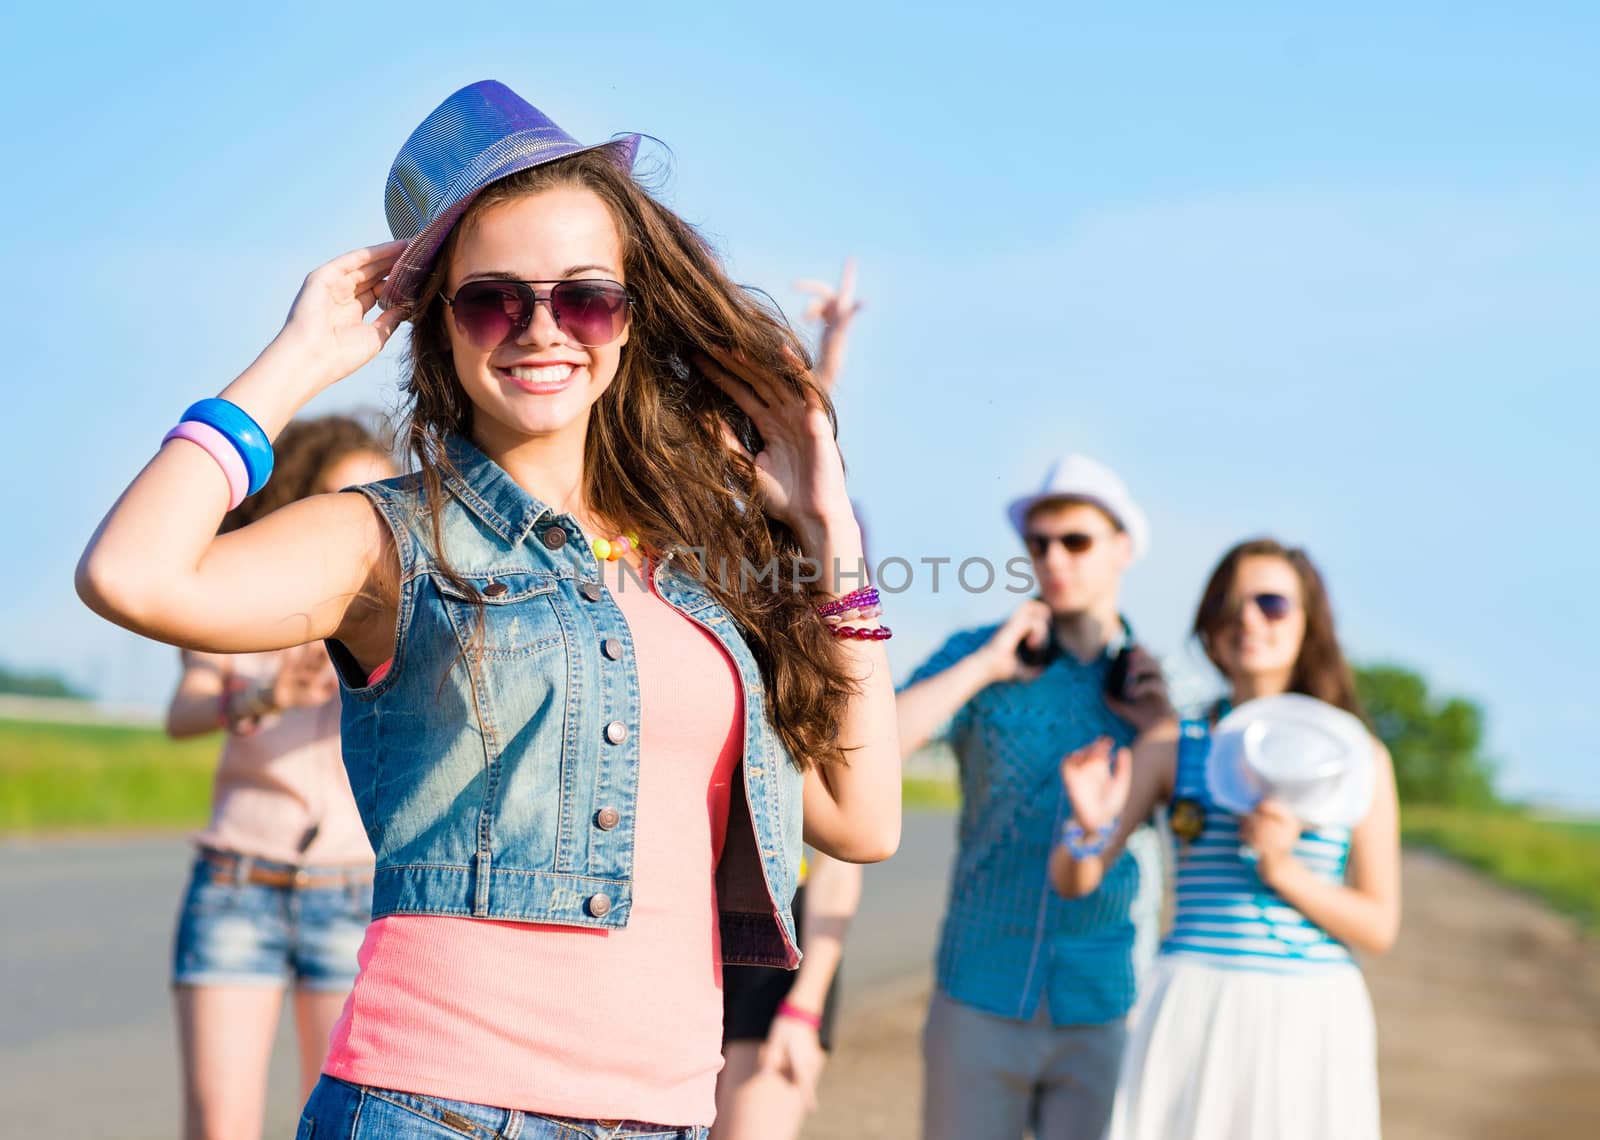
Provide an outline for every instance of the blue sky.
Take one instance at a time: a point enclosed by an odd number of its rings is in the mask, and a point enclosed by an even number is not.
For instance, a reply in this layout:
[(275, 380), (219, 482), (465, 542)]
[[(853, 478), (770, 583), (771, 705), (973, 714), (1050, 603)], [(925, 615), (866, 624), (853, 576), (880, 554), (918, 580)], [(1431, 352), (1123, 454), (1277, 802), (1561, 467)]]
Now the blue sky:
[[(1600, 87), (1592, 65), (1600, 12), (1582, 3), (1243, 4), (855, 5), (638, 4), (618, 1), (562, 17), (553, 6), (479, 5), (465, 27), (442, 5), (35, 6), (9, 23), (4, 95), (9, 175), (0, 186), (11, 266), (0, 285), (9, 366), (9, 446), (0, 452), (8, 546), (0, 623), (7, 665), (58, 669), (119, 701), (158, 703), (174, 678), (173, 653), (112, 629), (76, 603), (70, 569), (95, 522), (187, 403), (226, 384), (273, 335), (304, 273), (337, 252), (386, 237), (380, 198), (388, 164), (409, 130), (450, 90), (478, 78), (501, 78), (584, 139), (639, 129), (671, 144), (670, 203), (712, 237), (738, 274), (799, 313), (794, 277), (828, 275), (854, 252), (867, 302), (840, 395), (843, 442), (877, 555), (1011, 557), (1002, 503), (1036, 481), (1053, 453), (1080, 449), (1117, 467), (1153, 518), (1153, 554), (1129, 576), (1126, 606), (1146, 642), (1190, 671), (1183, 633), (1207, 571), (1228, 544), (1261, 531), (1306, 544), (1324, 567), (1352, 656), (1415, 664), (1439, 686), (1483, 701), (1507, 792), (1600, 806), (1596, 500), (1600, 286)], [(895, 667), (909, 671), (951, 628), (1001, 617), (1013, 596), (928, 590), (926, 576), (890, 604)], [(317, 401), (312, 410), (394, 403), (394, 362), (387, 356)]]

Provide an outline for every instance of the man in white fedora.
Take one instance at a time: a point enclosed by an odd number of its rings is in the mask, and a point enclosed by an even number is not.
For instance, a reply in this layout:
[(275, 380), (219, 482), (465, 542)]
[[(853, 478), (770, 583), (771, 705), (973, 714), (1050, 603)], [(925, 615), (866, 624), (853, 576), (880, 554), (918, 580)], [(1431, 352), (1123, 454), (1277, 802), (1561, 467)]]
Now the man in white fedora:
[[(1110, 1117), (1129, 1012), (1136, 994), (1136, 911), (1142, 912), (1144, 953), (1153, 956), (1161, 893), (1159, 848), (1148, 827), (1108, 873), (1100, 891), (1085, 899), (1062, 899), (1048, 882), (1049, 855), (1071, 813), (1059, 773), (1063, 756), (1103, 735), (1127, 745), (1135, 727), (1108, 704), (1139, 720), (1147, 713), (1146, 678), (1159, 667), (1137, 648), (1118, 607), (1121, 576), (1149, 548), (1149, 523), (1118, 476), (1086, 455), (1066, 455), (1051, 465), (1039, 489), (1009, 503), (1008, 515), (1029, 554), (1037, 593), (1000, 624), (955, 634), (913, 676), (897, 697), (902, 750), (908, 755), (945, 728), (958, 760), (963, 801), (956, 858), (937, 960), (936, 986), (924, 1032), (924, 1140), (1020, 1140), (1030, 1127), (1038, 1140), (1098, 1140)], [(1116, 686), (1131, 704), (1107, 693)]]

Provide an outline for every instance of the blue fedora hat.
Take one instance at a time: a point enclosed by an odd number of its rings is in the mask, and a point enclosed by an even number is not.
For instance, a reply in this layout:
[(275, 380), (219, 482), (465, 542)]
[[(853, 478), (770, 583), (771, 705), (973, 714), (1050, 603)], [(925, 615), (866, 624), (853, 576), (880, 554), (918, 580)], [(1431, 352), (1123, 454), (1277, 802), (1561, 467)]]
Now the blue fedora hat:
[(392, 235), (409, 243), (390, 273), (381, 298), (384, 307), (412, 304), (450, 230), (479, 192), (493, 182), (513, 173), (589, 150), (607, 150), (623, 170), (631, 170), (638, 149), (640, 135), (621, 135), (604, 143), (584, 147), (540, 111), (500, 82), (485, 80), (468, 85), (448, 97), (411, 133), (392, 165), (385, 189), (385, 209)]

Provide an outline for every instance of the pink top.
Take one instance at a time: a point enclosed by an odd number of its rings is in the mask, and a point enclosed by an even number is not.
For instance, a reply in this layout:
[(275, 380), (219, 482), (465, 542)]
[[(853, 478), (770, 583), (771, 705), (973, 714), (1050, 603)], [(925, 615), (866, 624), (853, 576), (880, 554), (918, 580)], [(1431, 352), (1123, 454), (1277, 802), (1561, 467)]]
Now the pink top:
[(391, 916), (372, 922), (360, 953), (360, 974), (333, 1033), (323, 1072), (352, 1082), (558, 1116), (639, 1120), (673, 1126), (709, 1125), (714, 1117), (716, 1078), (721, 1066), (721, 971), (714, 875), (727, 825), (730, 789), (742, 751), (742, 707), (738, 676), (730, 659), (708, 633), (629, 577), (611, 590), (632, 632), (641, 700), (633, 907), (626, 928), (607, 930), (430, 916)]
[[(199, 844), (270, 860), (301, 865), (370, 865), (374, 858), (349, 785), (340, 747), (340, 702), (337, 696), (321, 706), (291, 709), (263, 718), (258, 730), (251, 735), (227, 735), (214, 781), (213, 809), (210, 824), (194, 837)], [(235, 676), (253, 681), (275, 676), (280, 666), (280, 652), (232, 655), (222, 659)]]

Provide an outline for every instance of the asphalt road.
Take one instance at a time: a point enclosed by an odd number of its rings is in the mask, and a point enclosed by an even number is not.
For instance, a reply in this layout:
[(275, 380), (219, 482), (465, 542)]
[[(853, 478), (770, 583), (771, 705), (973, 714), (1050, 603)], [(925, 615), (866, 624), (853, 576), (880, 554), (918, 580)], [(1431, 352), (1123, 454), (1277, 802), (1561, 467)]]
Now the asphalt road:
[[(18, 1139), (62, 1132), (120, 1140), (166, 1140), (178, 1134), (179, 1106), (176, 1036), (167, 981), (173, 922), (191, 857), (186, 840), (170, 836), (0, 842), (0, 913), (6, 915), (0, 953), (0, 1138)], [(925, 973), (932, 952), (953, 845), (953, 815), (908, 813), (902, 847), (894, 860), (868, 869), (862, 911), (851, 933), (843, 982), (846, 1004), (871, 1004)], [(291, 1136), (298, 1111), (292, 1031), (285, 1016), (273, 1060), (267, 1137)]]

